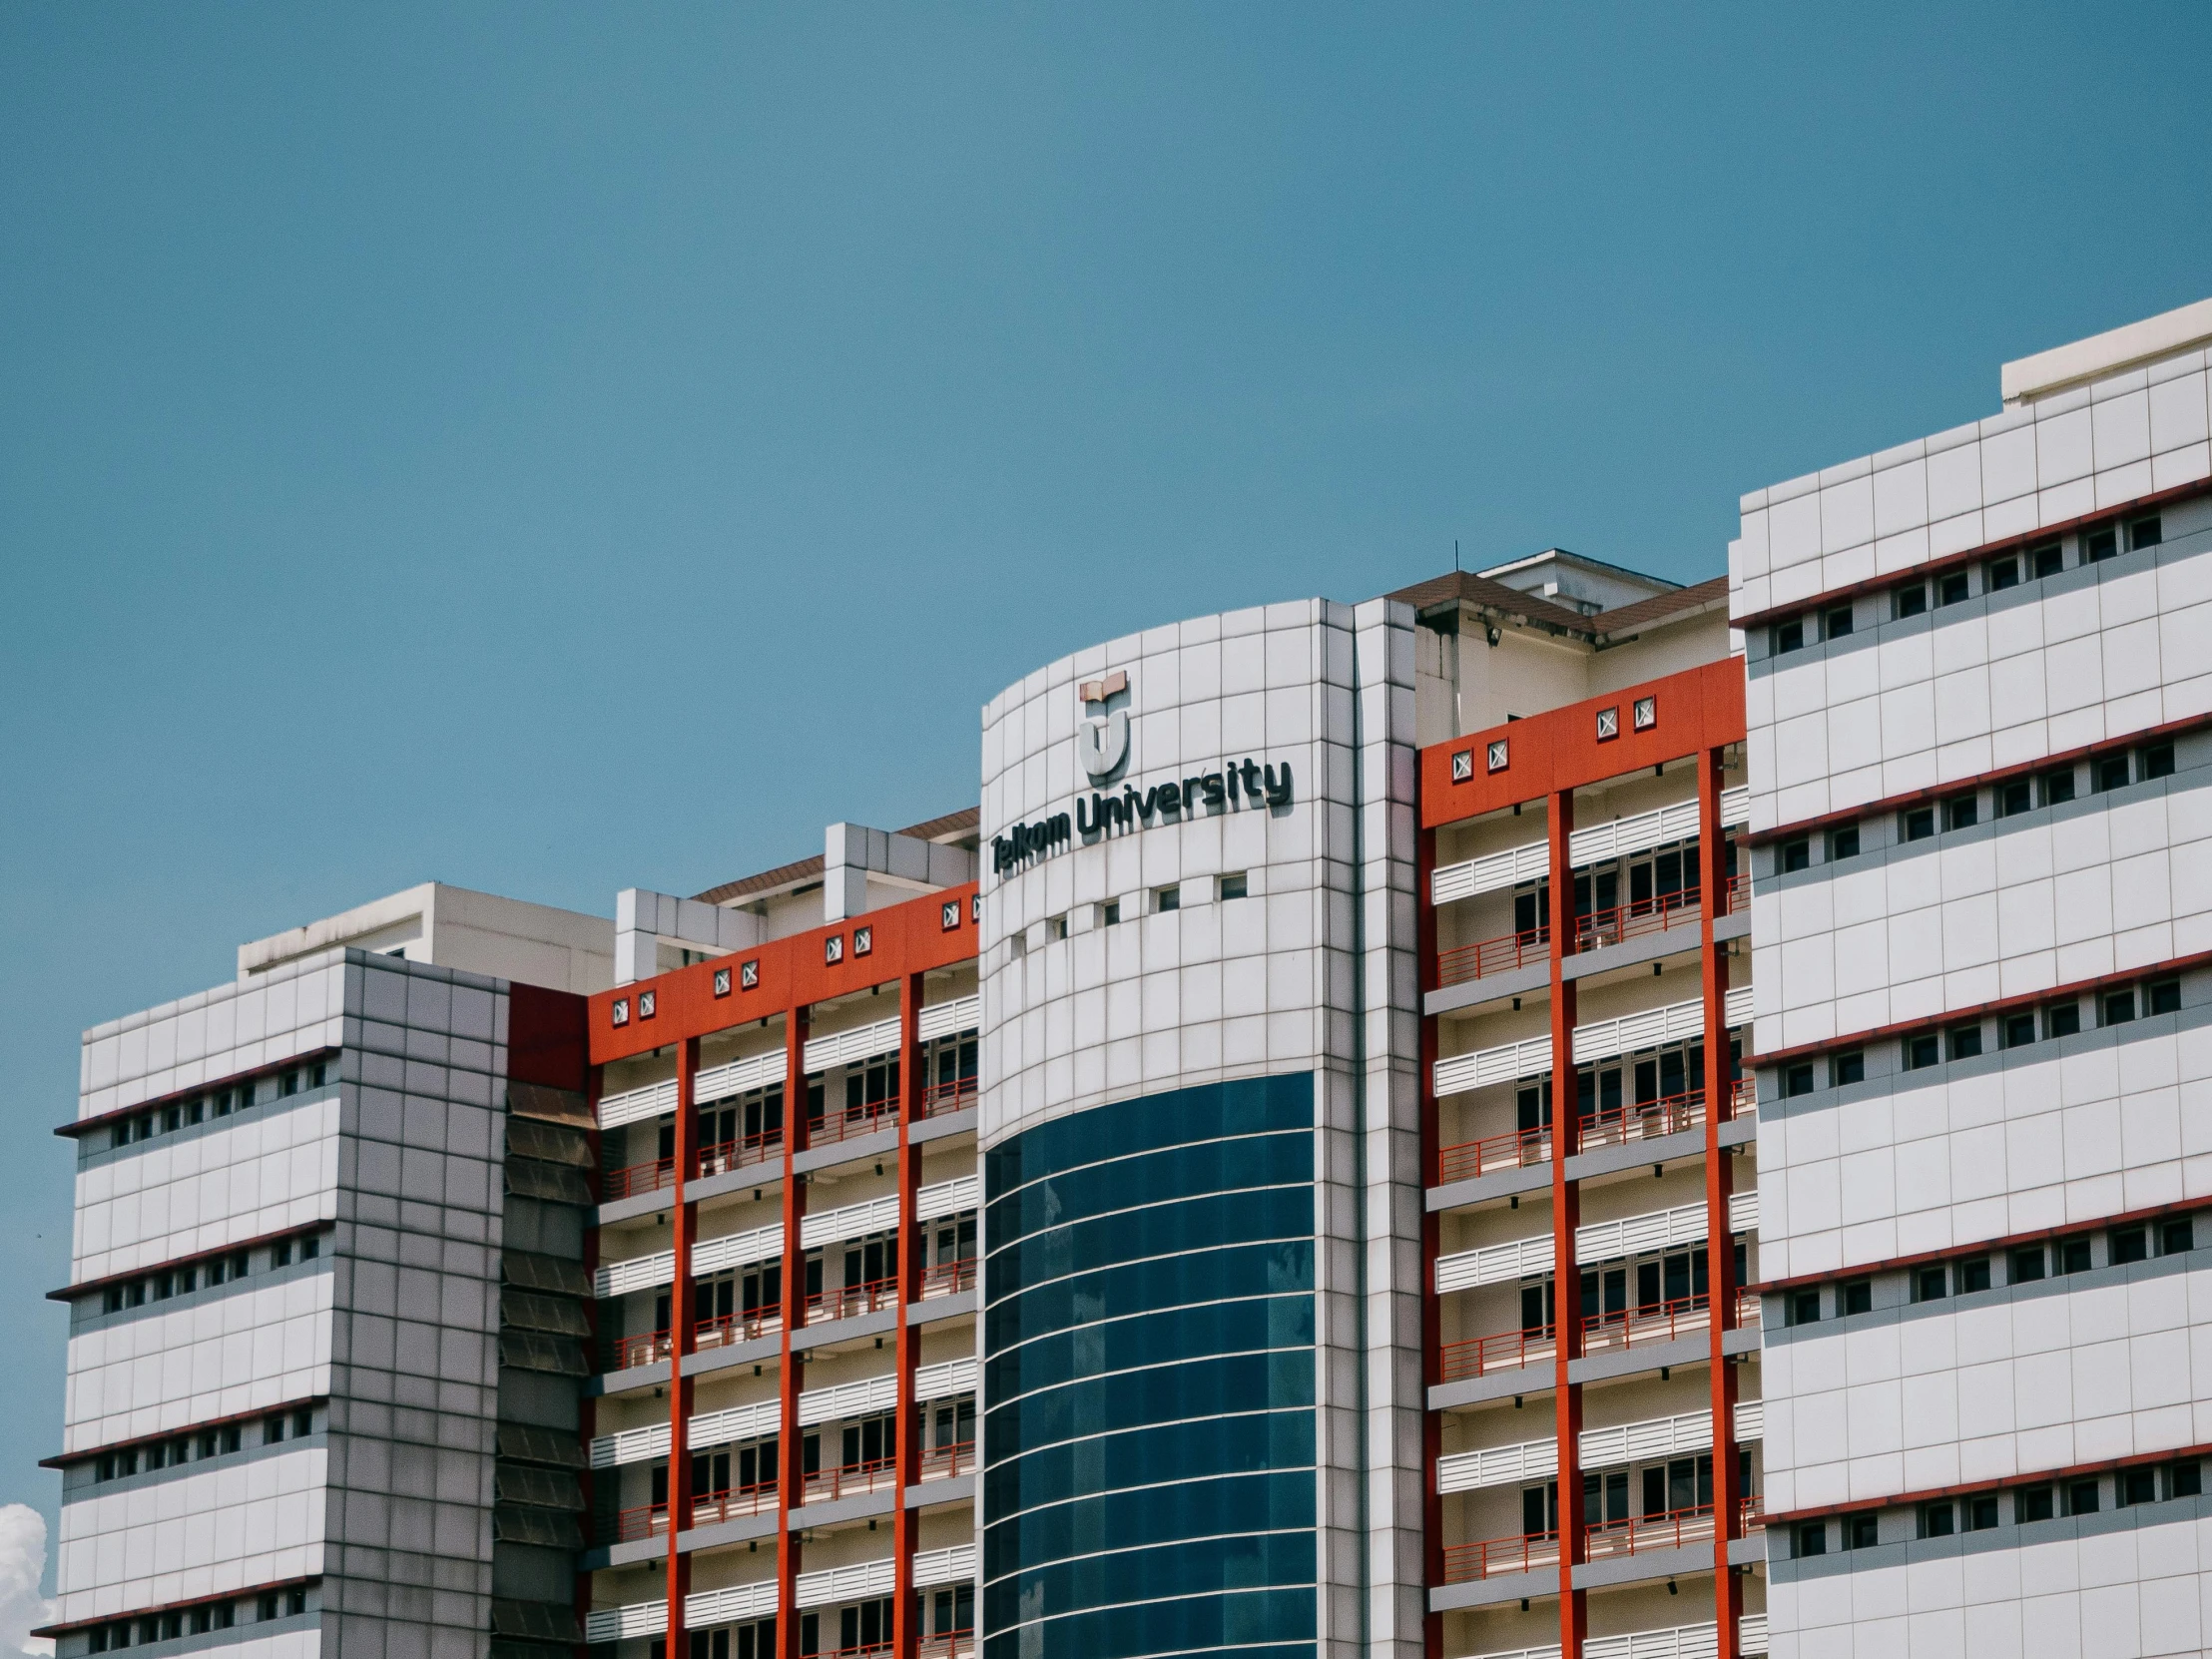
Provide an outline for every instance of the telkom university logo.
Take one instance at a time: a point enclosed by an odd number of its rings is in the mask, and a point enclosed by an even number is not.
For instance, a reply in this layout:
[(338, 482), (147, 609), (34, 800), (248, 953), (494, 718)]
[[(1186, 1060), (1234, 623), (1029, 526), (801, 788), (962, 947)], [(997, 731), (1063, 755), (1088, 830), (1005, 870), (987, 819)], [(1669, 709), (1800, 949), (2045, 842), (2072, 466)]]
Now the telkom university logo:
[[(1126, 700), (1120, 707), (1106, 708), (1111, 700), (1128, 692), (1128, 677), (1125, 671), (1116, 671), (1102, 679), (1083, 682), (1078, 691), (1085, 717), (1075, 730), (1078, 759), (1093, 783), (1104, 783), (1118, 773), (1129, 758), (1130, 716)], [(1092, 715), (1095, 706), (1101, 713)]]

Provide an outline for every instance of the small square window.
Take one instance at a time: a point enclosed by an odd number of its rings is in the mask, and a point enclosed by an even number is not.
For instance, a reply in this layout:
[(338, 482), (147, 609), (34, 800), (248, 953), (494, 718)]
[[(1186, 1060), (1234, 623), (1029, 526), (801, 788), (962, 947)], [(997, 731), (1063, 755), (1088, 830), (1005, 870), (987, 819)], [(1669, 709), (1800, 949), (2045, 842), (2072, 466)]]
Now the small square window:
[(1222, 874), (1219, 881), (1219, 898), (1224, 901), (1243, 899), (1249, 895), (1249, 872), (1239, 871)]
[(2132, 1021), (2135, 1017), (2135, 997), (2131, 988), (2106, 993), (2098, 999), (2100, 1025), (2111, 1026)]
[(981, 914), (981, 901), (980, 892), (972, 893), (969, 902), (969, 918), (972, 923), (980, 924)]
[(2067, 1514), (2074, 1515), (2096, 1513), (2099, 1509), (2099, 1483), (2093, 1478), (2068, 1483), (2065, 1489)]
[(2094, 758), (2091, 763), (2091, 782), (2093, 792), (2102, 793), (2125, 788), (2129, 782), (2128, 758), (2124, 755)]
[(2059, 574), (2063, 568), (2063, 548), (2061, 543), (2050, 542), (2029, 550), (2026, 556), (2032, 575), (2039, 579)]
[(1784, 873), (1807, 869), (1810, 864), (1810, 841), (1805, 838), (1798, 838), (1783, 843), (1781, 847), (1781, 867)]
[(2017, 779), (1998, 785), (1992, 791), (1993, 816), (2000, 819), (2024, 814), (2032, 809), (2032, 788), (2029, 780)]
[(1836, 1055), (1832, 1062), (1832, 1077), (1834, 1086), (1843, 1086), (1863, 1082), (1865, 1077), (1865, 1061), (1863, 1051), (1853, 1050)]
[(2133, 1467), (2118, 1471), (2115, 1477), (2115, 1507), (2125, 1507), (2157, 1501), (2157, 1471), (2155, 1467)]
[(1166, 913), (1178, 910), (1180, 905), (1180, 885), (1170, 885), (1156, 889), (1154, 895), (1156, 912)]
[(1963, 1505), (1966, 1530), (1973, 1531), (1993, 1529), (1997, 1526), (1999, 1505), (1997, 1496), (1993, 1493), (1968, 1498)]
[(1871, 1511), (1844, 1517), (1843, 1528), (1845, 1548), (1858, 1549), (1875, 1547), (1879, 1541), (1879, 1516)]
[(2039, 1245), (2014, 1249), (2008, 1256), (2007, 1283), (2017, 1285), (2039, 1281), (2045, 1278), (2043, 1249)]
[(1596, 739), (1601, 742), (1610, 740), (1617, 737), (1619, 732), (1619, 706), (1612, 706), (1596, 711)]
[(1809, 1061), (1785, 1066), (1783, 1074), (1783, 1093), (1785, 1097), (1794, 1097), (1809, 1094), (1814, 1091), (1814, 1067)]
[(2046, 774), (2042, 778), (2044, 806), (2052, 806), (2073, 801), (2076, 797), (2076, 777), (2071, 767)]
[(2091, 1271), (2091, 1243), (2085, 1236), (2054, 1241), (2052, 1248), (2052, 1265), (2055, 1273), (2065, 1275)]
[(1773, 654), (1778, 655), (1796, 651), (1804, 646), (1804, 627), (1801, 618), (1776, 625), (1773, 629), (1771, 649)]
[(2097, 562), (2116, 556), (2119, 550), (2117, 531), (2115, 527), (2107, 526), (2084, 532), (2082, 539), (2082, 562)]
[(638, 992), (637, 1003), (637, 1012), (640, 1020), (654, 1018), (657, 1007), (657, 992), (650, 990)]
[(1047, 918), (1045, 924), (1046, 938), (1051, 941), (1064, 941), (1068, 936), (1068, 921), (1065, 915)]
[(1842, 1316), (1847, 1317), (1869, 1313), (1873, 1306), (1871, 1280), (1858, 1280), (1842, 1286), (1840, 1308)]
[(1933, 836), (1936, 831), (1935, 810), (1932, 806), (1906, 810), (1902, 816), (1902, 838), (1909, 842)]
[(1909, 1036), (1904, 1040), (1904, 1063), (1907, 1070), (1923, 1069), (1936, 1065), (1939, 1059), (1939, 1046), (1937, 1036), (1934, 1033), (1922, 1033)]
[(2074, 1001), (2048, 1005), (2044, 1011), (2044, 1027), (2046, 1039), (2053, 1039), (2077, 1034), (2080, 1029), (2080, 1005)]
[(1925, 586), (1918, 584), (1893, 591), (1893, 618), (1900, 620), (1923, 614), (1928, 610), (1928, 596)]
[(1953, 1535), (1955, 1527), (1955, 1514), (1953, 1505), (1947, 1501), (1925, 1505), (1921, 1511), (1921, 1537), (1932, 1538)]
[(1118, 924), (1122, 918), (1122, 907), (1119, 899), (1105, 901), (1102, 907), (1103, 924), (1110, 926)]
[(2175, 770), (2174, 748), (2171, 742), (2148, 747), (2138, 752), (2137, 776), (2141, 781), (2171, 776)]
[(1977, 1023), (1952, 1028), (1946, 1035), (1949, 1058), (1954, 1061), (1976, 1057), (1982, 1053), (1982, 1030)]
[(872, 925), (856, 927), (853, 934), (853, 952), (856, 957), (872, 954)]
[(1450, 758), (1450, 781), (1455, 784), (1470, 781), (1473, 775), (1472, 750), (1453, 753)]
[(1634, 699), (1632, 706), (1632, 728), (1637, 731), (1648, 731), (1656, 728), (1656, 695)]
[(630, 1020), (630, 1001), (626, 998), (617, 998), (612, 1002), (611, 1021), (616, 1028), (626, 1026)]
[(2193, 1221), (2189, 1216), (2163, 1221), (2159, 1227), (2160, 1255), (2170, 1255), (2184, 1253), (2193, 1249)]
[(1826, 1553), (1826, 1524), (1823, 1520), (1799, 1523), (1795, 1530), (1795, 1555), (1799, 1557), (1818, 1556)]
[(1941, 1265), (1936, 1265), (1916, 1270), (1913, 1275), (1914, 1301), (1923, 1303), (1945, 1299), (1947, 1294), (1946, 1271)]
[(2147, 1260), (2149, 1252), (2147, 1230), (2141, 1225), (2113, 1229), (2110, 1235), (2110, 1263), (2115, 1266), (2126, 1265)]
[(1849, 605), (1835, 608), (1826, 612), (1824, 618), (1824, 636), (1830, 639), (1843, 638), (1853, 633), (1853, 611)]
[(824, 943), (824, 959), (826, 964), (832, 965), (839, 963), (843, 960), (845, 942), (842, 933), (832, 933), (826, 936)]
[(1967, 1295), (1988, 1290), (1991, 1286), (1990, 1262), (1985, 1256), (1958, 1263), (1955, 1270), (1955, 1282), (1958, 1295)]
[(2158, 545), (2162, 542), (2162, 519), (2154, 515), (2133, 521), (2129, 526), (2129, 550), (2139, 550)]
[(1998, 1024), (2000, 1046), (2008, 1049), (2032, 1044), (2036, 1039), (2036, 1019), (2032, 1010), (2000, 1016)]
[(1832, 862), (1857, 856), (1861, 849), (1860, 829), (1856, 824), (1829, 830), (1827, 857)]
[(2055, 1513), (2054, 1490), (2048, 1483), (2020, 1489), (2015, 1496), (2015, 1522), (2021, 1524), (2053, 1518)]
[(1486, 749), (1487, 772), (1493, 774), (1506, 770), (1509, 762), (1509, 747), (1508, 740), (1501, 738), (1489, 742)]
[(2019, 561), (2010, 556), (1990, 562), (1986, 572), (1986, 586), (1989, 591), (2000, 591), (2018, 585), (2020, 580)]
[(740, 988), (751, 990), (759, 987), (761, 964), (758, 958), (743, 961), (740, 965), (739, 974)]
[(733, 974), (731, 968), (724, 966), (715, 968), (712, 975), (712, 993), (717, 998), (725, 997), (731, 994), (733, 987)]
[(2194, 1461), (2171, 1464), (2169, 1471), (2169, 1496), (2176, 1498), (2202, 1495), (2201, 1464)]
[(956, 900), (943, 903), (940, 908), (940, 930), (948, 931), (955, 930), (960, 924), (960, 906)]
[(1793, 1326), (1808, 1325), (1819, 1322), (1821, 1315), (1819, 1289), (1810, 1289), (1793, 1292), (1788, 1299), (1789, 1323)]
[(1969, 597), (1969, 585), (1967, 573), (1962, 571), (1943, 574), (1937, 581), (1938, 605), (1945, 606), (1963, 602)]
[(1942, 804), (1945, 829), (1955, 830), (1973, 827), (1977, 822), (1977, 797), (1970, 795), (1954, 798)]
[(2146, 989), (2146, 1009), (2149, 1014), (2160, 1014), (2177, 1012), (2181, 1006), (2180, 984), (2178, 980), (2168, 980), (2151, 984)]

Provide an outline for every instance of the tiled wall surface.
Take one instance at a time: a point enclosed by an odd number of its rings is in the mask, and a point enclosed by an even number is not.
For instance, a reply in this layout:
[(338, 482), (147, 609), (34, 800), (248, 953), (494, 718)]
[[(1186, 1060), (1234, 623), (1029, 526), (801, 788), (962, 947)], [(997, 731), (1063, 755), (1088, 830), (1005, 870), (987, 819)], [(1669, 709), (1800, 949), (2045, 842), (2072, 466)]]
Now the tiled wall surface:
[(341, 1040), (345, 972), (334, 951), (276, 968), (249, 985), (227, 984), (93, 1028), (83, 1035), (79, 1118), (97, 1116), (150, 1099), (276, 1064), (291, 1056), (338, 1045)]

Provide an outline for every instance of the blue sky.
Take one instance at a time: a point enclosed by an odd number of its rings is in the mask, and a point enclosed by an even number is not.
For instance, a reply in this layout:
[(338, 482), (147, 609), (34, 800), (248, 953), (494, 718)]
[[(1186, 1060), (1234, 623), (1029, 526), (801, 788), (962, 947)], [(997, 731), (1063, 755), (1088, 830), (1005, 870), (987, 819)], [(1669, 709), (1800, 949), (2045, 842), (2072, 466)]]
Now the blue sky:
[(82, 1027), (230, 976), (236, 943), (430, 877), (603, 912), (629, 883), (685, 892), (817, 849), (829, 819), (901, 825), (973, 800), (979, 704), (1038, 662), (1126, 629), (1268, 598), (1366, 596), (1444, 570), (1559, 545), (1689, 581), (1721, 571), (1739, 492), (1991, 411), (1999, 361), (2212, 294), (2206, 148), (2212, 9), (2194, 7), (1828, 10), (1274, 6), (616, 8), (7, 7), (0, 19), (0, 1131), (15, 1177), (0, 1494), (54, 1512), (60, 1398), (70, 1160), (50, 1126), (71, 1116)]

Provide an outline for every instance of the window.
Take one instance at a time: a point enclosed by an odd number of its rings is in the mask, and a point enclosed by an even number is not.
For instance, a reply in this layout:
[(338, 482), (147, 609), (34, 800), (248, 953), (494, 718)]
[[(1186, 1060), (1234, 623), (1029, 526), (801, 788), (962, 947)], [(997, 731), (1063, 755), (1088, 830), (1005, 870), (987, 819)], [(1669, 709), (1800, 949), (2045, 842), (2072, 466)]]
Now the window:
[(1103, 916), (1104, 924), (1109, 926), (1118, 924), (1121, 920), (1121, 901), (1116, 899), (1106, 901), (1103, 907)]
[(2076, 798), (2076, 779), (2072, 769), (2068, 768), (2045, 774), (2042, 778), (2044, 805), (2049, 806), (2070, 802)]
[(1844, 1547), (1849, 1549), (1873, 1548), (1878, 1542), (1878, 1514), (1869, 1512), (1845, 1517), (1843, 1523)]
[(1238, 871), (1222, 874), (1219, 883), (1219, 898), (1225, 901), (1245, 898), (1248, 894), (1248, 872)]
[(1163, 913), (1178, 910), (1180, 903), (1180, 885), (1171, 885), (1156, 889), (1155, 894), (1155, 911)]
[(1923, 1505), (1920, 1514), (1920, 1535), (1924, 1538), (1933, 1538), (1952, 1535), (1955, 1529), (1955, 1512), (1952, 1504), (1946, 1501)]
[(2050, 542), (2028, 550), (2025, 556), (2032, 574), (2039, 579), (2058, 574), (2063, 568), (2063, 548), (2060, 542)]
[(276, 1618), (277, 1614), (278, 1597), (273, 1592), (260, 1594), (257, 1603), (257, 1618), (264, 1621)]
[(1980, 1026), (1976, 1023), (1952, 1028), (1946, 1035), (1950, 1059), (1954, 1061), (1978, 1056), (1982, 1051), (1982, 1035)]
[(2125, 788), (2129, 782), (2129, 770), (2127, 756), (2094, 757), (2090, 763), (2092, 791), (2102, 793)]
[(2015, 1521), (2020, 1524), (2053, 1518), (2055, 1511), (2053, 1488), (2046, 1483), (2020, 1489), (2015, 1495)]
[(272, 1265), (276, 1268), (281, 1268), (290, 1265), (292, 1258), (292, 1241), (287, 1239), (276, 1241), (272, 1250)]
[(2158, 545), (2162, 542), (2162, 519), (2154, 515), (2132, 521), (2128, 528), (2128, 544), (2131, 552)]
[(1993, 816), (2000, 819), (2026, 813), (2032, 809), (2032, 789), (2029, 780), (2021, 779), (1998, 785), (1992, 790), (1992, 804)]
[(1893, 591), (1893, 618), (1900, 620), (1923, 614), (1929, 609), (1927, 591), (1924, 586), (1917, 584)]
[(301, 1261), (316, 1259), (319, 1254), (319, 1237), (311, 1235), (300, 1240), (299, 1255)]
[(2192, 1461), (2174, 1464), (2170, 1466), (2168, 1484), (2169, 1496), (2175, 1498), (2202, 1495), (2201, 1464)]
[(2120, 1470), (2115, 1477), (2115, 1507), (2124, 1507), (2157, 1501), (2157, 1471), (2155, 1467), (2135, 1467)]
[(2018, 559), (2008, 556), (1991, 562), (1987, 567), (1985, 577), (1986, 586), (1989, 591), (1998, 591), (2018, 585), (2020, 580)]
[(1817, 1556), (1826, 1553), (1826, 1524), (1822, 1521), (1813, 1521), (1800, 1524), (1795, 1530), (1795, 1555), (1799, 1557)]
[(2155, 983), (2145, 987), (2145, 1010), (2150, 1014), (2177, 1013), (2181, 1004), (2179, 980), (2169, 980)]
[(1784, 1097), (1794, 1097), (1809, 1094), (1814, 1090), (1814, 1067), (1809, 1061), (1790, 1065), (1784, 1069)]
[(1908, 842), (1931, 837), (1935, 832), (1935, 810), (1931, 806), (1906, 810), (1901, 816), (1902, 838)]
[(2084, 563), (2101, 561), (2115, 556), (2119, 550), (2116, 528), (2110, 525), (2084, 532), (2082, 539), (2082, 558)]
[(1966, 1530), (1971, 1531), (1994, 1529), (1998, 1524), (1998, 1499), (1994, 1493), (1968, 1498), (1963, 1505)]
[(1783, 843), (1781, 850), (1781, 866), (1784, 873), (1807, 869), (1810, 864), (1810, 844), (1807, 838), (1799, 838)]
[(302, 1408), (293, 1413), (291, 1433), (294, 1438), (307, 1437), (313, 1433), (313, 1413), (311, 1408)]
[(306, 1608), (306, 1594), (304, 1588), (296, 1588), (286, 1592), (285, 1601), (287, 1614), (296, 1615), (304, 1613)]
[(2193, 1249), (2193, 1218), (2183, 1217), (2162, 1222), (2159, 1229), (2159, 1246), (2161, 1256), (2183, 1253)]
[(2080, 1010), (2077, 1002), (2065, 1002), (2047, 1006), (2044, 1011), (2045, 1037), (2053, 1039), (2076, 1034), (2080, 1029)]
[(1828, 610), (1824, 617), (1824, 637), (1832, 639), (1848, 636), (1853, 632), (1853, 611), (1849, 605)]
[(2007, 1278), (2009, 1284), (2017, 1285), (2041, 1280), (2045, 1277), (2043, 1251), (2039, 1245), (2014, 1249), (2009, 1256)]
[(2036, 1020), (2032, 1010), (2001, 1016), (1998, 1023), (1999, 1045), (2003, 1048), (2012, 1048), (2034, 1043), (2036, 1036)]
[(1943, 804), (1944, 828), (1953, 830), (1971, 828), (1977, 821), (1977, 804), (1975, 795), (1969, 795), (1951, 799)]
[(285, 1437), (286, 1421), (282, 1415), (275, 1415), (264, 1420), (264, 1444), (274, 1444), (281, 1442)]
[(1865, 1075), (1864, 1052), (1855, 1050), (1835, 1056), (1832, 1062), (1832, 1073), (1834, 1085), (1841, 1086), (1863, 1082)]
[(2052, 1266), (2055, 1273), (2065, 1275), (2089, 1271), (2092, 1265), (2090, 1242), (2085, 1236), (2055, 1241), (2052, 1247)]
[(1861, 850), (1860, 830), (1856, 824), (1829, 830), (1827, 857), (1832, 862), (1857, 856)]
[(2131, 988), (2104, 993), (2098, 1000), (2099, 1018), (2100, 1025), (2109, 1026), (2132, 1021), (2135, 1017), (2135, 997)]
[(2098, 1482), (2092, 1478), (2068, 1483), (2065, 1489), (2066, 1511), (2069, 1515), (2096, 1513), (2099, 1508)]
[(2113, 1229), (2110, 1235), (2110, 1260), (2113, 1265), (2124, 1265), (2146, 1260), (2149, 1254), (2147, 1231), (2142, 1225)]
[(2137, 776), (2141, 781), (2170, 776), (2175, 772), (2174, 748), (2171, 742), (2148, 747), (2138, 752)]
[(1957, 1264), (1955, 1271), (1957, 1294), (1965, 1295), (1988, 1290), (1991, 1286), (1990, 1262), (1986, 1257), (1968, 1260)]
[(1937, 1036), (1933, 1033), (1922, 1033), (1907, 1037), (1904, 1042), (1904, 1063), (1907, 1070), (1923, 1069), (1937, 1064), (1939, 1056)]
[(1792, 1292), (1788, 1301), (1789, 1324), (1793, 1326), (1809, 1325), (1820, 1321), (1820, 1295), (1817, 1288)]
[(1047, 918), (1045, 925), (1046, 929), (1046, 936), (1049, 941), (1064, 941), (1068, 936), (1068, 920), (1064, 914)]
[(1937, 580), (1937, 602), (1939, 606), (1947, 606), (1965, 601), (1969, 596), (1968, 575), (1964, 570), (1941, 575)]
[(1914, 1302), (1929, 1302), (1945, 1299), (1947, 1294), (1945, 1269), (1941, 1266), (1936, 1265), (1915, 1270), (1913, 1276)]
[(1847, 1317), (1872, 1312), (1872, 1280), (1859, 1280), (1844, 1285), (1841, 1290), (1840, 1317)]
[(1794, 619), (1775, 626), (1772, 632), (1772, 653), (1778, 655), (1796, 651), (1802, 648), (1805, 644), (1803, 619)]

